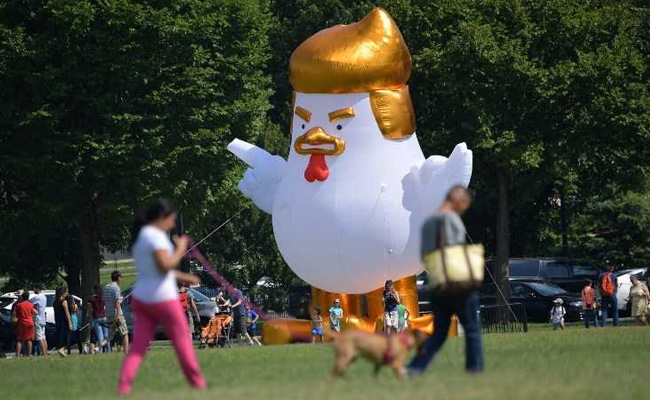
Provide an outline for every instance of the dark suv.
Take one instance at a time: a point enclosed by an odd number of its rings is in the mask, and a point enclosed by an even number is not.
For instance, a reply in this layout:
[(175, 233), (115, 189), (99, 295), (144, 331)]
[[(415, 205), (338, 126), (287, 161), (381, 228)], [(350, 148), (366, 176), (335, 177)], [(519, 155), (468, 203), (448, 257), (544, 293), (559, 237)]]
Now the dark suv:
[[(521, 278), (540, 279), (557, 285), (569, 292), (580, 293), (587, 279), (597, 280), (600, 271), (594, 266), (582, 261), (567, 259), (539, 258), (511, 258), (509, 261), (509, 271), (510, 277)], [(488, 263), (488, 267), (494, 275), (495, 265), (493, 260)]]

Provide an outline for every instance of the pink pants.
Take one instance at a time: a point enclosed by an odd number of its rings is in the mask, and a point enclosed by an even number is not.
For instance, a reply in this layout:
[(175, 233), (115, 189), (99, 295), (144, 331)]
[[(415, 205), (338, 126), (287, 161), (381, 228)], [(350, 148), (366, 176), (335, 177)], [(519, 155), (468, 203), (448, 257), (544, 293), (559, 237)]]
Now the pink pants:
[(123, 362), (119, 379), (118, 394), (123, 395), (129, 394), (140, 365), (154, 336), (156, 326), (161, 325), (174, 347), (186, 378), (195, 388), (202, 389), (206, 387), (206, 382), (201, 372), (193, 347), (187, 320), (180, 301), (174, 300), (158, 303), (144, 303), (132, 297), (131, 305), (135, 318), (133, 337), (133, 342), (129, 352)]

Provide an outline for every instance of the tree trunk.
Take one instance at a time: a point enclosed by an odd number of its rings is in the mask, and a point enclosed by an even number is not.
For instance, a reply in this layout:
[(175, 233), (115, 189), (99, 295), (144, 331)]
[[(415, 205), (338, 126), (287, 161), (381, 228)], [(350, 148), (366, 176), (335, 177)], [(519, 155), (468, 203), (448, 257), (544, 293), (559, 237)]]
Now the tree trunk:
[(81, 272), (81, 290), (82, 298), (86, 299), (92, 295), (93, 291), (93, 285), (100, 283), (99, 273), (99, 269), (101, 261), (101, 254), (99, 237), (98, 214), (98, 200), (96, 195), (92, 195), (86, 197), (80, 201), (77, 223), (79, 255), (79, 265)]
[[(497, 171), (497, 189), (498, 197), (496, 223), (496, 254), (495, 283), (503, 295), (497, 293), (497, 305), (505, 306), (510, 296), (509, 277), (509, 220), (508, 197), (508, 183), (506, 174), (500, 167)], [(510, 314), (505, 307), (501, 307), (500, 315), (504, 320)]]
[(562, 249), (562, 255), (565, 257), (569, 257), (568, 231), (568, 222), (566, 206), (565, 188), (564, 183), (561, 188), (560, 194), (561, 216), (561, 227)]
[(82, 293), (80, 281), (80, 276), (79, 257), (76, 257), (76, 259), (66, 262), (66, 275), (67, 273), (66, 282), (70, 293), (77, 295), (79, 295)]

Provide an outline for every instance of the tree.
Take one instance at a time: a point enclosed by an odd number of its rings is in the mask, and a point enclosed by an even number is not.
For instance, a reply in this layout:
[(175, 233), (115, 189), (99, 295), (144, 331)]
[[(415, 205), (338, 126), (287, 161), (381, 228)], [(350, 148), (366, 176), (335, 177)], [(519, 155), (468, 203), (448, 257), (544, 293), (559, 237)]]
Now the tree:
[[(158, 194), (170, 197), (179, 204), (190, 222), (198, 221), (222, 207), (224, 197), (214, 196), (231, 173), (234, 160), (226, 154), (225, 145), (235, 136), (253, 137), (261, 130), (269, 103), (269, 81), (262, 71), (267, 61), (270, 17), (266, 2), (253, 0), (119, 1), (98, 3), (90, 1), (29, 2), (13, 0), (0, 4), (1, 59), (0, 82), (5, 94), (0, 101), (0, 145), (4, 206), (13, 208), (1, 220), (3, 247), (12, 248), (12, 231), (18, 223), (32, 227), (19, 230), (21, 242), (42, 238), (27, 233), (35, 232), (48, 238), (72, 234), (73, 254), (77, 253), (83, 295), (87, 295), (99, 280), (100, 246), (121, 247), (128, 241), (128, 228), (135, 205)], [(43, 269), (56, 269), (65, 252), (55, 246), (45, 249)], [(0, 266), (12, 265), (13, 270), (28, 270), (27, 260), (14, 249), (10, 258), (3, 254)], [(50, 212), (48, 219), (39, 218)]]

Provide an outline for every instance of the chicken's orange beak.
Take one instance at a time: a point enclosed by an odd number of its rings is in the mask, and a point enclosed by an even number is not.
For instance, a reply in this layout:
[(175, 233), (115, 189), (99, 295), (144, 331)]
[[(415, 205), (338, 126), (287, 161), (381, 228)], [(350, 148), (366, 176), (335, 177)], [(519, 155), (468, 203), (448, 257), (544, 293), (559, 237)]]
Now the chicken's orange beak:
[(314, 127), (296, 139), (294, 146), (295, 151), (299, 154), (304, 155), (323, 155), (334, 156), (342, 154), (345, 149), (345, 141), (341, 138), (327, 134), (321, 127)]

